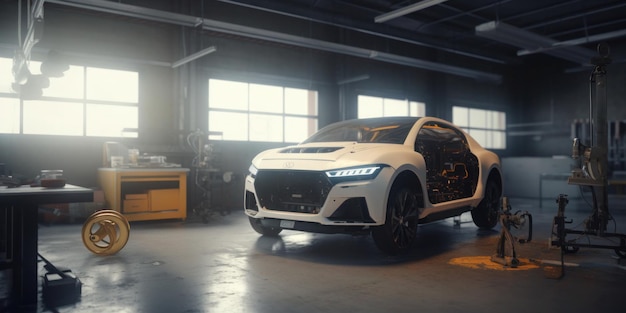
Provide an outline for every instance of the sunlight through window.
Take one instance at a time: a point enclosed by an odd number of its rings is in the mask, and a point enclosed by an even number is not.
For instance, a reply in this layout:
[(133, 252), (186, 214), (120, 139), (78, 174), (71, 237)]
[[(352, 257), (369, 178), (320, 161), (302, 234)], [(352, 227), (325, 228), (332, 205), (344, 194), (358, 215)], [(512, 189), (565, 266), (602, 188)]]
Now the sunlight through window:
[(506, 115), (504, 112), (471, 108), (457, 106), (453, 106), (452, 110), (453, 116), (452, 122), (466, 131), (484, 147), (491, 149), (506, 149)]
[[(123, 133), (123, 128), (138, 128), (138, 72), (70, 65), (61, 77), (49, 77), (50, 85), (42, 90), (41, 98), (36, 100), (21, 100), (19, 95), (12, 90), (12, 58), (0, 58), (0, 129), (0, 133), (20, 134), (20, 125), (22, 134), (123, 137), (137, 137), (137, 133)], [(28, 65), (31, 74), (36, 75), (41, 74), (40, 67), (42, 62), (30, 61)]]
[(209, 79), (208, 111), (209, 131), (220, 135), (210, 135), (210, 139), (225, 140), (275, 142), (299, 142), (307, 138), (317, 130), (317, 116), (318, 108), (316, 91), (303, 89), (230, 81), (214, 79)]
[(361, 95), (359, 95), (357, 101), (358, 101), (357, 108), (358, 112), (357, 113), (358, 118), (369, 118), (395, 116), (413, 116), (418, 117), (425, 116), (425, 104), (420, 102), (387, 98), (376, 97)]

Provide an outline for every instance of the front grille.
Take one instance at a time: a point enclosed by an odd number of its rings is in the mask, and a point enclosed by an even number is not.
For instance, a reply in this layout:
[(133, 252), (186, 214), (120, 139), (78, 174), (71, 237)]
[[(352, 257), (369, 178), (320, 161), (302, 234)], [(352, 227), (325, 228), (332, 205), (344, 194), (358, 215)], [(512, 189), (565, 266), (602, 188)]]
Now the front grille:
[(300, 171), (264, 171), (260, 170), (257, 174), (255, 181), (255, 187), (259, 203), (264, 207), (270, 210), (318, 214), (324, 203), (332, 186), (328, 178), (324, 172)]

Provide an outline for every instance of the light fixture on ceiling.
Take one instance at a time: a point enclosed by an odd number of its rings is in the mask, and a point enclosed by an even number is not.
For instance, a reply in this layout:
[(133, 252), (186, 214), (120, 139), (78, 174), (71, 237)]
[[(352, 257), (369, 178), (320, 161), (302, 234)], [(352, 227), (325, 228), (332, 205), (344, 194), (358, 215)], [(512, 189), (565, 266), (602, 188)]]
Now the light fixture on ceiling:
[[(476, 35), (520, 48), (526, 51), (531, 51), (540, 52), (580, 64), (589, 64), (592, 57), (595, 55), (593, 51), (579, 46), (558, 46), (556, 40), (543, 36), (497, 21), (492, 21), (475, 26), (475, 33)], [(518, 52), (518, 55), (523, 55), (523, 53)]]
[(448, 0), (424, 0), (405, 7), (389, 12), (375, 17), (375, 23), (382, 23), (401, 16), (430, 7), (442, 3)]
[(193, 61), (206, 55), (216, 51), (217, 50), (215, 46), (211, 46), (211, 47), (206, 48), (190, 55), (179, 60), (173, 63), (171, 67), (176, 68), (189, 62)]

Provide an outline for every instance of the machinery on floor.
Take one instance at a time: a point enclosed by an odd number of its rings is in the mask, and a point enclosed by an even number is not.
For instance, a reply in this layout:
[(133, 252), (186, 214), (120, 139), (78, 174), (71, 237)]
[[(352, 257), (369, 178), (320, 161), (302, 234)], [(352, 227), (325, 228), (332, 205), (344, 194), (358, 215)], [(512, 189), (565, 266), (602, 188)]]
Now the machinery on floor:
[(223, 171), (217, 165), (217, 152), (215, 147), (208, 142), (209, 135), (214, 135), (210, 132), (207, 134), (199, 129), (187, 135), (187, 144), (191, 147), (195, 154), (191, 164), (192, 170), (192, 179), (200, 194), (193, 208), (193, 212), (197, 215), (201, 217), (204, 223), (208, 223), (211, 216), (218, 212), (223, 215), (229, 212), (220, 206), (214, 194), (217, 192), (223, 192), (224, 185), (230, 183), (233, 179), (233, 172)]
[[(507, 197), (502, 197), (502, 209), (499, 216), (501, 227), (500, 237), (497, 244), (496, 253), (491, 257), (491, 261), (510, 267), (515, 268), (521, 264), (517, 257), (516, 244), (521, 244), (530, 242), (532, 239), (532, 215), (526, 211), (517, 211), (514, 213), (510, 212), (512, 210)], [(527, 235), (523, 238), (516, 237), (511, 232), (511, 227), (520, 230), (526, 227), (527, 231)]]
[[(589, 132), (592, 136), (589, 145), (585, 145), (576, 137), (573, 142), (572, 158), (579, 160), (579, 167), (573, 170), (567, 183), (590, 188), (593, 199), (593, 208), (592, 213), (583, 223), (585, 229), (579, 230), (566, 228), (565, 224), (572, 224), (573, 220), (568, 220), (565, 215), (565, 208), (568, 202), (567, 195), (562, 194), (557, 198), (558, 210), (553, 222), (551, 245), (561, 247), (562, 255), (567, 252), (576, 252), (581, 247), (613, 249), (622, 260), (626, 258), (626, 234), (622, 234), (608, 231), (609, 220), (615, 222), (609, 211), (608, 200), (608, 159), (607, 155), (608, 145), (606, 66), (611, 63), (608, 44), (599, 44), (598, 49), (599, 56), (592, 58), (591, 62), (595, 65), (590, 77), (590, 115)], [(575, 239), (569, 240), (566, 235), (576, 235)], [(602, 243), (597, 243), (595, 239), (602, 239)], [(578, 240), (585, 239), (585, 243)]]

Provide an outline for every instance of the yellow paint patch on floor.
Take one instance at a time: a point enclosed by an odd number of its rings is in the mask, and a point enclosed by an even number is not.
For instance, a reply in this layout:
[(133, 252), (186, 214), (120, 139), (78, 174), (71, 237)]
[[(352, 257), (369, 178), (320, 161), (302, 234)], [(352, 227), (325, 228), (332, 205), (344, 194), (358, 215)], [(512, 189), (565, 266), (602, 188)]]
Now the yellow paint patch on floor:
[(456, 265), (474, 269), (504, 270), (511, 271), (516, 271), (525, 270), (536, 269), (540, 267), (539, 265), (525, 258), (518, 258), (519, 265), (516, 267), (505, 266), (499, 263), (491, 261), (491, 256), (472, 256), (470, 257), (460, 257), (452, 259), (447, 263), (452, 265)]

